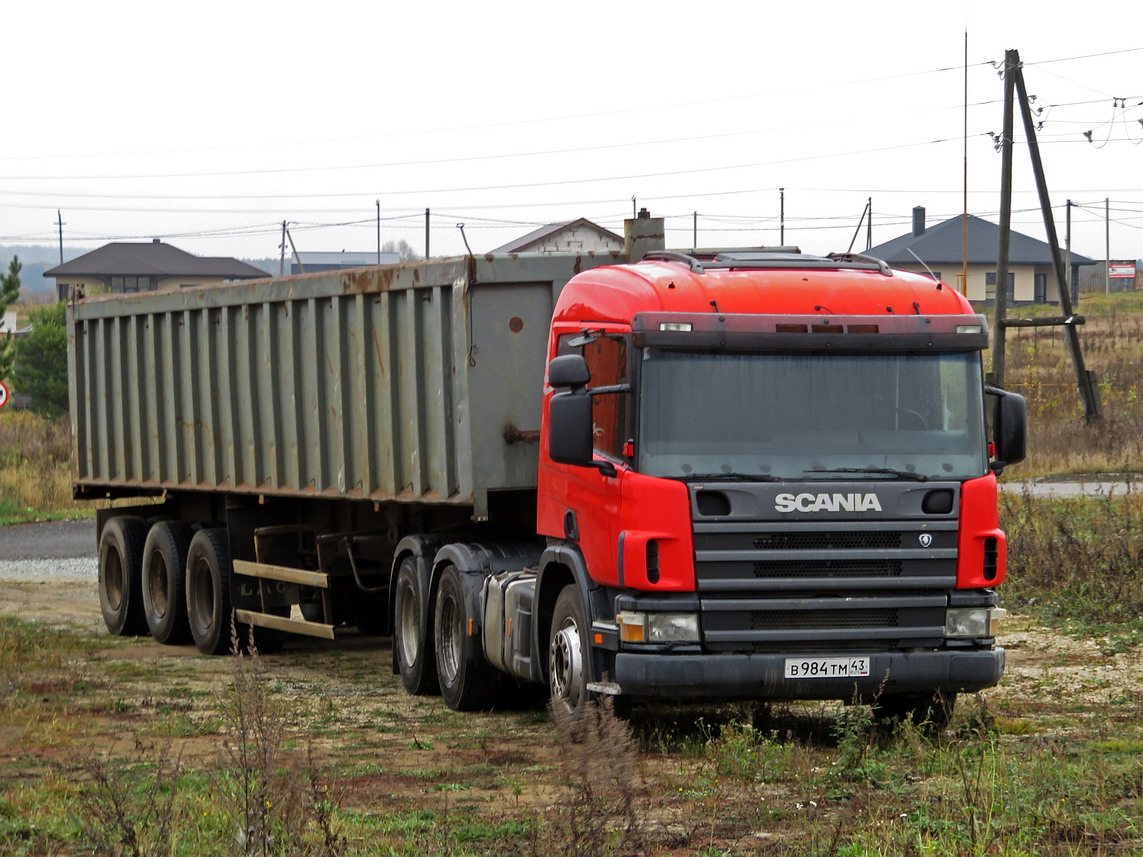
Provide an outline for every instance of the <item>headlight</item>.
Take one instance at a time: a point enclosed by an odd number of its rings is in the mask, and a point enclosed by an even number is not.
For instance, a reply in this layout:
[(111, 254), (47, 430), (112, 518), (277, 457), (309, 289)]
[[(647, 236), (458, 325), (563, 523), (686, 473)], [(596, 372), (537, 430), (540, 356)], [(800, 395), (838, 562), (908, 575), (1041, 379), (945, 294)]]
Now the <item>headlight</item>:
[(620, 640), (624, 642), (639, 643), (687, 642), (699, 642), (698, 617), (696, 613), (648, 613), (623, 611), (617, 615)]
[(946, 613), (945, 636), (951, 638), (975, 638), (995, 636), (996, 630), (996, 623), (1006, 615), (1006, 611), (1000, 608), (984, 607), (967, 607), (965, 608), (949, 608)]

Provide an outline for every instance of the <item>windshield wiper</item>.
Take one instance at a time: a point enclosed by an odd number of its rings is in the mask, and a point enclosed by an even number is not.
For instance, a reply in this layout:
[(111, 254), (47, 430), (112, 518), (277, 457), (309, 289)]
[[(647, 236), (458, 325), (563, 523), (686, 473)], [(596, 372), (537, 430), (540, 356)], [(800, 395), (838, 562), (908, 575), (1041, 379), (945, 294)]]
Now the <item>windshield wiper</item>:
[(848, 467), (844, 468), (828, 468), (803, 471), (807, 473), (860, 473), (892, 475), (901, 478), (916, 481), (928, 481), (929, 477), (923, 474), (889, 468), (868, 467), (862, 468)]
[(785, 480), (775, 476), (760, 474), (718, 473), (709, 473), (707, 474), (686, 474), (680, 478), (685, 481), (723, 481), (746, 482), (781, 482)]

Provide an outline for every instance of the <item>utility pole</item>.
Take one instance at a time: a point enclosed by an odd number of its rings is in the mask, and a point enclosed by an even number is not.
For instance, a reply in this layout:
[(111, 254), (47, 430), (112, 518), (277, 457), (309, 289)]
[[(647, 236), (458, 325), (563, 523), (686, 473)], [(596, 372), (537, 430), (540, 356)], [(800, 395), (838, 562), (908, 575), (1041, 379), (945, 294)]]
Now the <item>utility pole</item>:
[(1065, 255), (1065, 281), (1070, 296), (1073, 292), (1071, 254), (1071, 210), (1074, 203), (1068, 198), (1065, 205), (1066, 214)]
[(282, 220), (282, 235), (280, 243), (280, 263), (279, 276), (285, 276), (285, 254), (287, 235), (287, 220)]
[(779, 189), (780, 191), (780, 235), (779, 246), (785, 246), (784, 229), (785, 229), (784, 216), (784, 187)]
[(59, 262), (62, 266), (64, 260), (63, 257), (63, 239), (62, 228), (64, 224), (61, 211), (57, 208), (57, 221), (59, 233)]
[(870, 196), (867, 200), (868, 215), (867, 226), (867, 241), (866, 250), (871, 249), (873, 245), (872, 236), (872, 199)]
[(425, 258), (426, 260), (430, 258), (430, 209), (426, 207), (425, 212)]
[(285, 233), (292, 251), (293, 257), (297, 262), (299, 269), (302, 274), (306, 273), (304, 266), (296, 249), (292, 236), (287, 229)]
[(1105, 268), (1104, 272), (1105, 276), (1105, 294), (1110, 294), (1110, 229), (1109, 206), (1109, 198), (1105, 198)]
[[(1101, 405), (1094, 373), (1086, 369), (1078, 335), (1078, 326), (1084, 322), (1083, 317), (1073, 313), (1071, 297), (1065, 279), (1058, 238), (1036, 135), (1035, 123), (1031, 111), (1018, 53), (1013, 49), (1005, 54), (1005, 109), (1003, 149), (1004, 165), (1002, 177), (1001, 225), (997, 280), (997, 319), (993, 349), (993, 374), (998, 387), (1003, 383), (1005, 328), (1012, 327), (1063, 326), (1087, 420), (1091, 422), (1101, 417)], [(1057, 285), (1062, 316), (1057, 318), (1007, 319), (1004, 314), (1006, 291), (1011, 205), (1011, 167), (1013, 94), (1019, 105)]]
[(995, 322), (992, 349), (992, 382), (999, 387), (1004, 386), (1006, 343), (1006, 314), (1007, 282), (1012, 204), (1012, 154), (1014, 126), (1013, 109), (1016, 72), (1019, 66), (1018, 51), (1010, 50), (1005, 53), (1004, 76), (1004, 113), (1002, 137), (1002, 151), (1001, 202), (996, 280), (994, 295)]
[(380, 204), (379, 198), (376, 201), (376, 209), (377, 213), (376, 218), (377, 246), (377, 264), (381, 265), (381, 227)]
[(693, 214), (693, 229), (692, 244), (692, 248), (697, 249), (698, 245), (697, 238), (697, 210)]

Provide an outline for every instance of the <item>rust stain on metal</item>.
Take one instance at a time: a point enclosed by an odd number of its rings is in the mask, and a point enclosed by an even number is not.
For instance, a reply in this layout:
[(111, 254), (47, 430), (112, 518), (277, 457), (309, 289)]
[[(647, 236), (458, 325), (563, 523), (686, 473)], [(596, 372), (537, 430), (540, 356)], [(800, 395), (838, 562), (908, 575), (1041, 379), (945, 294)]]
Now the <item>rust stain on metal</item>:
[(519, 429), (510, 422), (505, 424), (503, 434), (505, 442), (509, 444), (518, 443), (538, 443), (540, 436), (540, 430), (523, 430)]
[(392, 266), (382, 266), (347, 270), (341, 273), (341, 290), (343, 294), (383, 292), (388, 291), (392, 288), (399, 268)]
[(524, 321), (518, 316), (513, 316), (508, 323), (509, 330), (513, 333), (520, 333), (524, 327)]

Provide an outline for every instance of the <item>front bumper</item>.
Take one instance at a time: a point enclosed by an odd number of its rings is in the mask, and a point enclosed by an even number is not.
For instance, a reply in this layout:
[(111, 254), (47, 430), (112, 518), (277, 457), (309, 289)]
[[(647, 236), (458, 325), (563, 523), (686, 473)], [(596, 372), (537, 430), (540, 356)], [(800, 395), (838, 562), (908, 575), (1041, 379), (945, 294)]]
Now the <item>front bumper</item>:
[[(871, 654), (870, 676), (856, 677), (790, 679), (784, 678), (785, 655), (735, 654), (688, 655), (616, 653), (613, 676), (621, 694), (657, 698), (729, 698), (783, 700), (804, 699), (833, 699), (849, 701), (868, 701), (888, 695), (972, 692), (998, 684), (1005, 667), (1004, 648), (980, 651), (948, 651)], [(850, 656), (821, 651), (815, 657)]]

